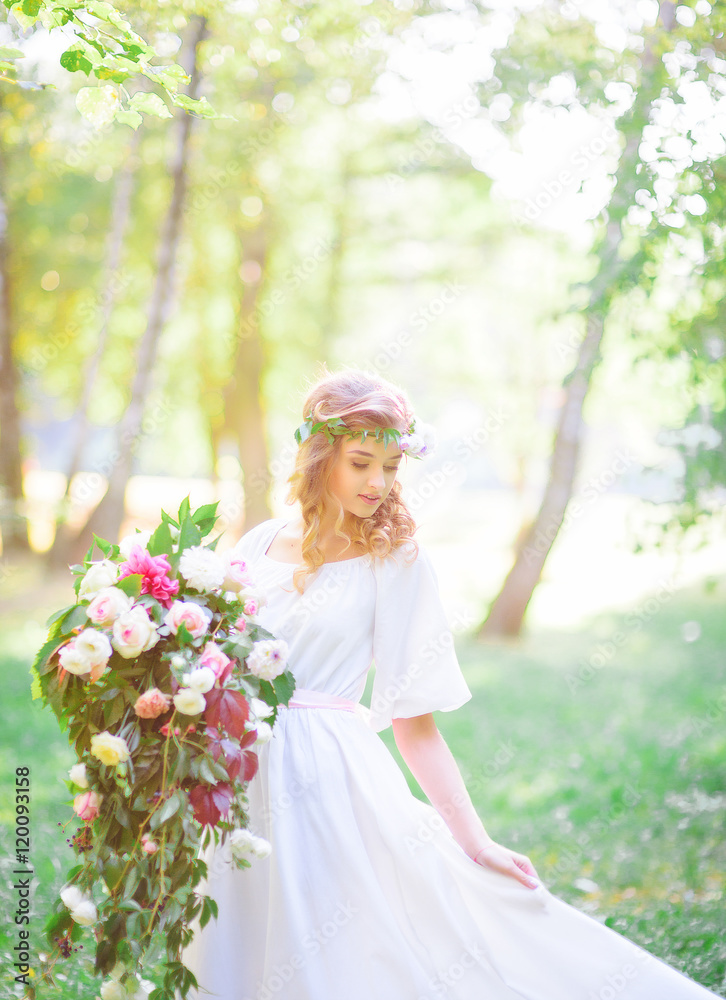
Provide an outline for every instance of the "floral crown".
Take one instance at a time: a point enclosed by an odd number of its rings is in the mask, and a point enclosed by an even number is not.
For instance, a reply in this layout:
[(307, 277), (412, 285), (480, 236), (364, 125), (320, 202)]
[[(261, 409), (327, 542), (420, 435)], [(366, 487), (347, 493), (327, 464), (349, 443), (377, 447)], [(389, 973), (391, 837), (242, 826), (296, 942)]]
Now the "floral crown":
[(316, 421), (311, 412), (304, 422), (293, 433), (299, 446), (315, 433), (323, 433), (331, 445), (336, 436), (361, 437), (363, 442), (369, 436), (375, 440), (382, 440), (385, 448), (392, 442), (396, 442), (404, 454), (417, 458), (422, 458), (432, 453), (434, 445), (434, 429), (413, 417), (406, 431), (402, 432), (394, 428), (354, 429), (348, 427), (342, 418), (337, 417)]

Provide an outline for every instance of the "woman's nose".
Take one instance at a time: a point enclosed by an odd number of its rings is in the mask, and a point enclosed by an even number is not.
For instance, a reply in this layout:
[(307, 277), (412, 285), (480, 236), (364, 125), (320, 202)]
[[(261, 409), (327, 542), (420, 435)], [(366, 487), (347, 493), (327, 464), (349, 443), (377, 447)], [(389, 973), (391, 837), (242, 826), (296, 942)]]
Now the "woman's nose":
[(375, 468), (371, 470), (368, 481), (370, 486), (382, 491), (385, 486), (385, 480), (383, 470), (382, 468)]

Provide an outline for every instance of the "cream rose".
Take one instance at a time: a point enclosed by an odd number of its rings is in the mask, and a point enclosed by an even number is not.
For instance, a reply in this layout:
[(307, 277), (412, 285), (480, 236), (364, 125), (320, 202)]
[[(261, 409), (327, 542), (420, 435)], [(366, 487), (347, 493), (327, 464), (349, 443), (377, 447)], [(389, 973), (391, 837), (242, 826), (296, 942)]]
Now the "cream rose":
[(211, 690), (214, 686), (216, 678), (214, 671), (209, 667), (199, 667), (183, 675), (183, 683), (190, 688), (203, 694)]
[(87, 616), (94, 624), (111, 625), (120, 615), (129, 611), (133, 604), (132, 598), (117, 587), (105, 587), (96, 594), (86, 609)]
[(83, 926), (91, 926), (96, 923), (98, 918), (96, 908), (92, 901), (85, 900), (76, 907), (71, 910), (70, 915), (75, 922)]
[(238, 828), (231, 832), (229, 839), (231, 849), (233, 856), (240, 858), (245, 858), (251, 855), (262, 859), (269, 856), (272, 849), (270, 843), (263, 838), (257, 836), (247, 829)]
[(79, 762), (72, 766), (68, 772), (70, 780), (79, 788), (89, 788), (89, 783), (87, 777), (85, 763)]
[(129, 995), (122, 983), (115, 979), (110, 979), (101, 984), (100, 993), (101, 1000), (129, 1000)]
[(74, 641), (71, 641), (59, 649), (59, 660), (61, 667), (69, 673), (79, 676), (89, 673), (93, 665), (90, 660), (86, 652), (79, 650)]
[(107, 731), (91, 736), (90, 750), (91, 754), (96, 757), (103, 763), (110, 766), (114, 766), (130, 758), (130, 752), (125, 739), (115, 736)]
[(178, 711), (186, 715), (195, 715), (203, 711), (206, 706), (206, 701), (203, 694), (199, 691), (193, 688), (184, 687), (173, 697), (174, 704)]
[(119, 543), (120, 553), (124, 559), (128, 559), (130, 555), (132, 547), (138, 544), (142, 549), (146, 548), (152, 533), (147, 530), (142, 530), (124, 537)]
[(98, 562), (92, 563), (82, 579), (79, 590), (79, 599), (94, 597), (101, 590), (112, 586), (118, 578), (119, 568), (117, 564), (110, 560), (105, 559)]
[(123, 658), (129, 659), (137, 657), (141, 653), (153, 647), (159, 641), (159, 635), (154, 624), (143, 607), (135, 604), (130, 610), (116, 619), (113, 626), (113, 645)]
[(263, 744), (269, 742), (273, 734), (272, 728), (267, 722), (260, 721), (255, 724), (254, 728), (257, 734), (255, 744)]
[(111, 643), (105, 634), (94, 629), (89, 628), (84, 630), (75, 638), (74, 643), (77, 651), (82, 655), (86, 656), (92, 667), (100, 667), (106, 665), (112, 653)]
[(213, 615), (207, 608), (203, 607), (192, 601), (174, 601), (164, 619), (165, 623), (175, 635), (183, 622), (188, 632), (196, 639), (207, 631)]

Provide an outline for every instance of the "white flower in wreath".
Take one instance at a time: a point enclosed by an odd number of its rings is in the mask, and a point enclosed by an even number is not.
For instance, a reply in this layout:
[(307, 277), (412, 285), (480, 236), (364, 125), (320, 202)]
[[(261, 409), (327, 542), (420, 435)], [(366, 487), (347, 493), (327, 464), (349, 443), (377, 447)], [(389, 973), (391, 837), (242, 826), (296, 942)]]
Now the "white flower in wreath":
[(71, 911), (81, 904), (86, 898), (78, 887), (74, 885), (66, 885), (60, 892), (60, 897), (65, 906)]
[(179, 571), (192, 589), (202, 592), (214, 591), (221, 588), (225, 580), (226, 570), (224, 562), (214, 551), (202, 546), (194, 546), (184, 550), (179, 563)]
[(84, 789), (89, 788), (89, 782), (87, 776), (85, 763), (79, 762), (72, 766), (68, 772), (70, 780), (78, 787)]

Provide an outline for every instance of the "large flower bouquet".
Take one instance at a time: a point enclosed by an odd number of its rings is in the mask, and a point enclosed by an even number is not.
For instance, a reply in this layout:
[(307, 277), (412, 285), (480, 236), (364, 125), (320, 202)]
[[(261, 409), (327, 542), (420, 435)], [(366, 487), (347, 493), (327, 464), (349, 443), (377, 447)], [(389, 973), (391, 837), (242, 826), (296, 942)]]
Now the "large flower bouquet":
[[(183, 949), (191, 940), (195, 920), (203, 927), (216, 912), (216, 902), (194, 890), (208, 871), (199, 849), (230, 840), (231, 855), (239, 867), (250, 866), (250, 856), (264, 856), (270, 846), (248, 829), (245, 791), (257, 768), (256, 745), (270, 738), (279, 704), (288, 704), (295, 682), (285, 663), (286, 647), (258, 624), (255, 618), (263, 600), (244, 561), (232, 551), (226, 558), (215, 553), (216, 542), (201, 544), (216, 522), (216, 503), (192, 511), (187, 498), (174, 519), (165, 512), (154, 534), (140, 533), (114, 545), (96, 537), (82, 565), (74, 566), (76, 603), (51, 616), (49, 637), (34, 661), (33, 695), (51, 707), (79, 757), (67, 780), (79, 825), (69, 842), (82, 862), (72, 869), (45, 929), (50, 950), (41, 977), (52, 985), (52, 968), (61, 956), (68, 957), (88, 926), (95, 933), (95, 974), (107, 977), (100, 987), (102, 1000), (174, 1000), (177, 989), (184, 998), (197, 981), (181, 959)], [(137, 977), (147, 959), (166, 949), (163, 987)], [(95, 547), (104, 558), (92, 561)]]

